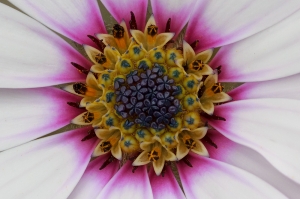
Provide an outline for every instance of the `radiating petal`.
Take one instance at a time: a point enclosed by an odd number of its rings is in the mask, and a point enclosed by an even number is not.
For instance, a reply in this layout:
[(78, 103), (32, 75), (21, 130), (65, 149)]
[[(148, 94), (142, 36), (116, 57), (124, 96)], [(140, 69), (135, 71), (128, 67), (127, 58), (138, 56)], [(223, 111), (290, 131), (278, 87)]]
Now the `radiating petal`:
[(147, 10), (148, 2), (148, 0), (100, 0), (111, 14), (117, 21), (119, 23), (124, 19), (127, 25), (127, 27), (131, 27), (129, 25), (129, 21), (131, 20), (131, 16), (130, 14), (131, 10), (134, 14), (136, 19), (138, 29), (143, 31), (145, 26)]
[(235, 42), (250, 36), (275, 24), (285, 18), (289, 16), (300, 8), (300, 2), (291, 0), (286, 1), (284, 0), (264, 1), (256, 0), (220, 0), (216, 1), (206, 0), (202, 0), (195, 4), (194, 5), (194, 11), (191, 15), (185, 38), (190, 44), (196, 40), (200, 41), (196, 49), (197, 52), (208, 49), (212, 47), (218, 47)]
[(91, 154), (97, 140), (96, 138), (82, 142), (81, 140), (91, 128), (83, 128), (64, 133), (55, 135), (30, 142), (21, 146), (1, 153), (0, 156), (0, 194), (2, 198), (66, 198), (76, 185), (83, 173), (90, 159)]
[(24, 143), (52, 132), (70, 123), (70, 122), (74, 117), (83, 111), (70, 106), (66, 102), (80, 102), (79, 98), (56, 88), (37, 88), (35, 89), (0, 89), (0, 107), (1, 111), (0, 115), (0, 119), (3, 123), (0, 127), (0, 151)]
[(270, 99), (253, 99), (236, 101), (215, 107), (215, 111), (214, 114), (224, 117), (227, 121), (213, 120), (209, 121), (209, 124), (231, 140), (247, 146), (255, 150), (264, 156), (271, 164), (285, 175), (296, 182), (300, 183), (300, 159), (297, 158), (300, 151), (300, 146), (298, 142), (300, 138), (299, 129), (300, 101), (288, 99)]
[(25, 0), (21, 1), (17, 0), (8, 0), (30, 16), (39, 21), (51, 29), (67, 37), (80, 44), (84, 44), (95, 45), (86, 35), (93, 35), (96, 33), (106, 33), (106, 29), (103, 21), (101, 15), (98, 4), (96, 0), (84, 0), (86, 1), (78, 0), (54, 0), (50, 1), (44, 0)]
[(151, 199), (153, 198), (150, 184), (147, 172), (147, 170), (146, 166), (141, 166), (137, 168), (134, 173), (130, 171), (133, 169), (130, 161), (125, 164), (113, 178), (109, 181), (100, 194), (101, 195), (98, 195), (97, 199), (109, 198), (114, 199), (112, 198), (133, 199)]
[(208, 144), (204, 143), (210, 154), (210, 158), (222, 161), (240, 168), (245, 170), (257, 176), (271, 185), (291, 199), (298, 199), (299, 195), (300, 185), (291, 180), (285, 176), (276, 169), (263, 157), (257, 152), (249, 148), (234, 142), (230, 140), (221, 134), (214, 130), (209, 130), (208, 133), (209, 138), (217, 145), (217, 149), (212, 146)]
[(296, 75), (286, 77), (278, 79), (260, 82), (256, 82), (246, 83), (234, 89), (228, 93), (233, 99), (234, 100), (252, 99), (259, 98), (279, 98), (296, 99), (300, 100), (300, 86), (298, 86), (300, 78), (300, 74), (296, 74)]
[(151, 0), (151, 5), (154, 17), (155, 17), (159, 32), (165, 32), (167, 22), (170, 17), (171, 19), (171, 25), (170, 32), (174, 32), (176, 37), (178, 34), (188, 22), (191, 12), (193, 9), (195, 1), (193, 0), (188, 0), (184, 1), (180, 0), (163, 0), (165, 1), (157, 0)]
[(77, 81), (85, 79), (85, 75), (79, 73), (71, 64), (71, 62), (75, 62), (85, 67), (89, 67), (90, 63), (81, 55), (62, 39), (45, 27), (29, 17), (17, 11), (2, 4), (0, 4), (0, 42), (2, 47), (0, 49), (0, 63), (1, 67), (0, 80), (0, 87), (11, 88), (15, 88), (38, 87)]
[(300, 51), (299, 47), (300, 43), (299, 36), (300, 26), (296, 26), (300, 19), (300, 10), (294, 14), (281, 22), (255, 35), (244, 40), (221, 48), (210, 64), (213, 67), (217, 67), (222, 64), (222, 71), (219, 77), (219, 81), (224, 82), (244, 82), (261, 81), (274, 79), (289, 76), (300, 72), (300, 67), (295, 63), (299, 63), (300, 59), (299, 55)]
[(168, 198), (173, 199), (184, 199), (185, 197), (183, 193), (170, 168), (171, 167), (166, 167), (166, 172), (165, 170), (164, 176), (157, 176), (153, 170), (150, 171), (149, 176), (152, 189), (153, 197), (153, 198), (158, 199), (164, 199)]
[(263, 199), (268, 198), (287, 198), (279, 192), (268, 184), (257, 177), (249, 173), (238, 168), (232, 166), (209, 158), (205, 158), (197, 155), (193, 156), (189, 155), (188, 158), (193, 166), (192, 168), (188, 166), (181, 161), (178, 165), (178, 169), (185, 194), (187, 199), (204, 198), (219, 198), (217, 199), (239, 198), (248, 199), (259, 198)]
[(117, 172), (119, 165), (118, 161), (114, 161), (105, 167), (104, 169), (100, 170), (99, 169), (108, 158), (109, 158), (110, 154), (100, 156), (91, 162), (89, 164), (83, 175), (78, 183), (68, 198), (71, 199), (77, 199), (88, 198), (93, 199), (91, 198), (96, 198), (99, 193), (101, 192), (104, 187), (115, 174)]

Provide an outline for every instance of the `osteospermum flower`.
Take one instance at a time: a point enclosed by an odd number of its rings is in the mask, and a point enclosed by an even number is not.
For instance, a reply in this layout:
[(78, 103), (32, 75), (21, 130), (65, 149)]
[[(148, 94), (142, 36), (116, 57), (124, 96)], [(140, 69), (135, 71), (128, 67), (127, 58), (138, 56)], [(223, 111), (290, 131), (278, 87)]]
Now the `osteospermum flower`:
[[(213, 198), (297, 198), (299, 194), (300, 175), (298, 118), (300, 110), (298, 81), (300, 68), (296, 65), (299, 61), (300, 1), (276, 0), (270, 1), (228, 0), (224, 1), (208, 0), (189, 1), (169, 0), (151, 0), (148, 6), (148, 0), (101, 0), (103, 4), (116, 21), (111, 30), (106, 29), (96, 0), (66, 0), (62, 1), (26, 0), (22, 1), (10, 0), (13, 4), (31, 17), (0, 3), (0, 39), (1, 87), (0, 104), (1, 108), (0, 159), (0, 197), (6, 198)], [(40, 138), (70, 123), (83, 127), (71, 131)], [(54, 31), (82, 45), (83, 56), (52, 31)], [(226, 82), (247, 82), (229, 92), (225, 92)], [(147, 16), (148, 7), (152, 8), (151, 15)], [(66, 84), (59, 89), (52, 85)]]

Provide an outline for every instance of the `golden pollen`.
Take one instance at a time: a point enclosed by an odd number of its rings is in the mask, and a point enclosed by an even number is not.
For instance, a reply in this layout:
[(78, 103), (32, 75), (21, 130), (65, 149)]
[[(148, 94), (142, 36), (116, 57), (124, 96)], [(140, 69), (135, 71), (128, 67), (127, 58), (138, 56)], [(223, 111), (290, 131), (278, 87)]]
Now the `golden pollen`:
[(154, 149), (152, 149), (151, 152), (148, 153), (148, 157), (149, 161), (154, 162), (156, 162), (159, 158), (158, 152)]
[(222, 92), (224, 88), (221, 84), (222, 83), (216, 83), (212, 86), (211, 90), (215, 93), (221, 93)]
[(87, 91), (87, 86), (85, 84), (81, 83), (75, 83), (73, 86), (74, 91), (78, 94), (85, 95), (85, 94)]
[(124, 32), (125, 32), (123, 27), (121, 25), (117, 24), (115, 24), (113, 28), (113, 34), (114, 38), (118, 38), (119, 39), (124, 37)]
[(89, 123), (92, 122), (94, 118), (94, 114), (89, 112), (86, 113), (82, 116), (85, 123)]
[(108, 152), (111, 148), (112, 146), (110, 142), (108, 141), (104, 141), (106, 142), (103, 142), (100, 146), (101, 151), (104, 152)]
[(147, 32), (148, 30), (148, 35), (155, 36), (157, 34), (158, 28), (158, 27), (154, 25), (150, 25), (149, 27), (148, 25)]
[(203, 69), (204, 65), (203, 61), (201, 60), (195, 60), (195, 61), (191, 63), (191, 69), (198, 71)]
[(103, 64), (107, 61), (105, 55), (101, 53), (100, 53), (96, 55), (95, 58), (96, 62), (100, 64)]
[(196, 142), (191, 138), (190, 138), (186, 140), (185, 139), (184, 143), (188, 149), (192, 149), (196, 147)]

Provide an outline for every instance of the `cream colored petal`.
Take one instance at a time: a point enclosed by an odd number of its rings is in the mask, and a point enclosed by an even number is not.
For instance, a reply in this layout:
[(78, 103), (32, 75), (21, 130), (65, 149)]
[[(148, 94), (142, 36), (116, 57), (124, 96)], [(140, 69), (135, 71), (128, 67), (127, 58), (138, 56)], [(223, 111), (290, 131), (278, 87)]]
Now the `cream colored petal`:
[(68, 84), (70, 85), (67, 85), (61, 88), (64, 90), (68, 92), (76, 95), (82, 97), (86, 97), (83, 95), (79, 94), (75, 92), (73, 88), (73, 84)]
[(177, 146), (176, 156), (178, 160), (180, 160), (186, 156), (189, 152), (189, 150), (185, 145), (181, 139), (180, 138)]
[(199, 155), (209, 157), (209, 154), (206, 148), (201, 141), (197, 140), (193, 140), (196, 142), (196, 147), (190, 150), (193, 152)]
[(106, 46), (110, 45), (109, 46), (117, 47), (117, 44), (114, 37), (112, 35), (108, 34), (96, 34), (96, 36), (99, 40), (103, 40), (103, 42)]
[(213, 49), (208, 49), (208, 50), (201, 52), (195, 56), (195, 60), (201, 60), (204, 62), (202, 63), (207, 63), (211, 58), (213, 53)]
[(207, 100), (202, 102), (200, 102), (200, 106), (203, 111), (210, 115), (212, 115), (214, 111), (214, 105), (211, 101)]
[(173, 33), (167, 32), (169, 33), (164, 33), (158, 34), (156, 38), (155, 45), (154, 47), (162, 47), (169, 41), (174, 37), (175, 33)]
[(89, 72), (87, 76), (86, 82), (87, 86), (88, 86), (96, 90), (97, 90), (101, 91), (101, 95), (102, 93), (102, 87), (100, 87), (96, 78), (94, 74), (90, 72)]
[(195, 60), (195, 53), (192, 47), (185, 41), (183, 41), (183, 50), (184, 64), (188, 65), (187, 66), (192, 62)]
[(93, 102), (95, 103), (91, 103), (86, 106), (86, 108), (88, 111), (93, 113), (98, 112), (102, 114), (103, 115), (107, 113), (108, 111), (107, 106), (106, 108), (105, 103), (101, 102)]
[(160, 157), (157, 161), (153, 162), (153, 167), (156, 174), (158, 176), (160, 175), (164, 167), (165, 161), (164, 157)]
[(116, 64), (114, 63), (117, 63), (119, 56), (120, 58), (120, 53), (118, 51), (115, 47), (107, 46), (106, 46), (104, 50), (104, 53), (107, 59), (109, 59), (112, 63)]
[(174, 153), (167, 149), (163, 149), (163, 151), (164, 157), (166, 161), (176, 161), (177, 159), (176, 155)]
[(92, 120), (91, 122), (85, 122), (84, 117), (84, 116), (87, 112), (87, 111), (79, 115), (78, 116), (71, 120), (71, 123), (79, 125), (88, 125), (92, 124)]
[(128, 47), (130, 43), (129, 34), (126, 24), (126, 23), (123, 19), (120, 24), (124, 29), (124, 36), (127, 46)]
[(95, 58), (97, 56), (103, 53), (101, 52), (97, 49), (88, 45), (83, 45), (85, 51), (89, 58), (94, 64), (98, 64), (98, 63)]
[(111, 132), (107, 129), (99, 129), (95, 128), (94, 131), (95, 129), (95, 133), (98, 138), (103, 140), (107, 140), (112, 134), (114, 132)]
[(149, 163), (150, 163), (148, 156), (148, 152), (150, 151), (143, 151), (135, 160), (132, 164), (134, 166), (138, 166), (145, 165)]
[(112, 154), (116, 159), (121, 160), (122, 160), (122, 151), (120, 145), (120, 141), (118, 141), (118, 143), (113, 146), (112, 145), (111, 152)]
[(219, 93), (217, 93), (206, 99), (207, 101), (211, 101), (213, 103), (217, 103), (226, 102), (232, 100), (232, 99), (227, 93), (223, 92)]
[(207, 89), (211, 88), (214, 84), (218, 82), (218, 74), (214, 72), (214, 74), (208, 76), (205, 81), (204, 84), (206, 88)]
[(189, 74), (193, 74), (197, 76), (198, 77), (202, 78), (203, 75), (213, 75), (214, 73), (213, 69), (208, 65), (206, 64), (205, 63), (202, 69), (197, 71), (189, 70), (188, 71)]
[(87, 105), (88, 104), (93, 102), (98, 98), (94, 97), (85, 97), (80, 101), (80, 105), (78, 106), (82, 107), (86, 107)]
[(189, 132), (191, 137), (194, 139), (198, 140), (203, 138), (206, 134), (208, 129), (208, 127), (202, 127), (195, 129)]
[(97, 157), (104, 154), (108, 153), (109, 151), (104, 152), (102, 151), (100, 146), (104, 141), (103, 139), (95, 148), (93, 153), (92, 156), (93, 157)]
[(130, 30), (130, 32), (135, 41), (139, 44), (142, 44), (144, 48), (147, 48), (146, 38), (144, 34), (144, 33), (139, 30)]
[(93, 65), (90, 69), (91, 72), (97, 73), (101, 73), (105, 70), (107, 69), (105, 68), (101, 65), (99, 64), (95, 64), (97, 65)]
[(153, 143), (154, 142), (143, 142), (140, 144), (140, 148), (145, 151), (150, 151), (152, 147)]
[(147, 31), (148, 26), (153, 25), (157, 26), (155, 20), (155, 19), (153, 15), (153, 13), (148, 20), (146, 26), (145, 27), (144, 34), (147, 35), (148, 31), (148, 29)]

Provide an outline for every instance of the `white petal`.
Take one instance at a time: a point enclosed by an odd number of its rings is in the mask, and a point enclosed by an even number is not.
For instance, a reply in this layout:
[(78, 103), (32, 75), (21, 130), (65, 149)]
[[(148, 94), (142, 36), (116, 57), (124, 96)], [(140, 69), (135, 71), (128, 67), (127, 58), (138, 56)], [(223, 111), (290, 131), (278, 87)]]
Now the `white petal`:
[(270, 1), (250, 0), (219, 0), (215, 1), (207, 0), (202, 0), (194, 4), (194, 11), (189, 22), (185, 38), (190, 43), (196, 40), (200, 41), (196, 49), (197, 52), (208, 49), (212, 47), (218, 47), (235, 42), (250, 36), (275, 24), (287, 17), (300, 8), (300, 2), (292, 0), (274, 0)]
[(96, 33), (105, 33), (106, 29), (103, 21), (101, 15), (98, 4), (96, 0), (53, 0), (50, 1), (46, 0), (8, 0), (30, 16), (39, 21), (51, 29), (67, 37), (80, 44), (84, 44), (95, 45), (86, 35), (93, 35)]
[(153, 170), (153, 169), (150, 171), (149, 176), (152, 189), (153, 197), (156, 199), (168, 199), (166, 198), (173, 199), (184, 199), (185, 197), (183, 193), (170, 168), (171, 167), (166, 167), (165, 171), (164, 176), (157, 176)]
[(263, 157), (257, 152), (249, 148), (234, 142), (225, 137), (221, 134), (214, 130), (209, 130), (208, 135), (211, 140), (217, 145), (217, 149), (212, 146), (208, 144), (204, 144), (210, 153), (210, 158), (225, 162), (234, 166), (238, 167), (251, 173), (257, 176), (268, 183), (291, 199), (298, 199), (299, 195), (300, 185), (291, 180), (285, 176), (276, 169)]
[(300, 146), (298, 142), (300, 139), (299, 129), (300, 101), (287, 99), (273, 99), (253, 99), (236, 101), (215, 107), (215, 111), (214, 114), (224, 117), (226, 121), (215, 120), (209, 121), (209, 124), (227, 137), (234, 141), (247, 146), (255, 150), (261, 154), (275, 167), (285, 175), (296, 182), (300, 183), (300, 159), (298, 157), (300, 150)]
[(0, 127), (0, 151), (29, 141), (52, 132), (70, 123), (72, 119), (83, 111), (79, 109), (69, 106), (66, 102), (79, 102), (80, 98), (71, 94), (67, 93), (56, 88), (37, 88), (35, 89), (0, 89), (0, 119), (3, 123)]
[(238, 168), (232, 166), (209, 158), (205, 158), (200, 156), (195, 155), (187, 157), (193, 166), (192, 168), (188, 166), (184, 163), (182, 161), (178, 164), (178, 168), (180, 176), (187, 199), (203, 198), (207, 199), (212, 198), (212, 199), (219, 198), (217, 199), (239, 198), (248, 199), (259, 198), (263, 199), (270, 198), (274, 198), (278, 199), (286, 197), (279, 192), (268, 184), (255, 176)]
[(99, 169), (102, 165), (109, 157), (112, 154), (108, 154), (106, 155), (100, 156), (91, 162), (89, 164), (83, 175), (71, 194), (68, 198), (71, 199), (81, 199), (85, 198), (90, 199), (96, 198), (99, 193), (101, 192), (104, 187), (115, 174), (117, 171), (119, 166), (118, 161), (115, 160), (104, 168), (105, 169), (99, 170)]
[(234, 100), (250, 99), (261, 98), (279, 98), (296, 99), (300, 100), (300, 86), (298, 86), (298, 85), (300, 81), (300, 74), (296, 74), (296, 75), (286, 77), (278, 79), (260, 82), (254, 82), (246, 83), (234, 89), (228, 93), (233, 99)]
[(153, 13), (157, 23), (159, 33), (164, 32), (165, 32), (167, 22), (170, 17), (171, 19), (171, 27), (170, 32), (174, 32), (177, 36), (183, 28), (187, 23), (194, 6), (194, 0), (184, 0), (186, 1), (178, 0), (163, 0), (165, 1), (157, 0), (151, 0), (151, 5)]
[(33, 141), (16, 148), (0, 153), (0, 194), (2, 198), (26, 198), (30, 199), (35, 198), (66, 198), (76, 185), (83, 173), (90, 159), (91, 154), (97, 140), (96, 138), (83, 142), (81, 140), (90, 128), (83, 128)]
[(136, 19), (137, 24), (137, 28), (140, 30), (144, 30), (145, 23), (146, 19), (148, 0), (121, 0), (123, 1), (117, 0), (101, 0), (101, 1), (107, 9), (109, 12), (117, 21), (119, 23), (123, 20), (127, 22), (127, 27), (131, 27), (129, 25), (129, 21), (131, 20), (131, 16), (130, 14), (131, 10), (134, 14)]
[(300, 62), (300, 47), (299, 49), (300, 41), (299, 37), (300, 27), (296, 25), (300, 19), (300, 10), (294, 14), (281, 22), (257, 34), (242, 41), (221, 48), (210, 64), (213, 68), (222, 65), (222, 71), (219, 76), (219, 81), (224, 82), (248, 82), (269, 80), (289, 76), (300, 72), (300, 67), (296, 64)]
[(45, 27), (29, 17), (17, 11), (2, 4), (0, 4), (0, 41), (1, 45), (0, 52), (0, 63), (1, 67), (0, 80), (0, 87), (10, 88), (39, 87), (78, 81), (85, 79), (85, 75), (79, 73), (71, 64), (72, 61), (88, 68), (90, 67), (90, 62), (88, 61), (68, 44), (65, 41)]
[(147, 170), (146, 166), (139, 166), (135, 171), (133, 174), (132, 170), (132, 166), (130, 161), (125, 164), (113, 178), (109, 181), (100, 194), (97, 198), (98, 199), (110, 198), (112, 199), (116, 198), (129, 199), (153, 199), (152, 192), (147, 172)]

